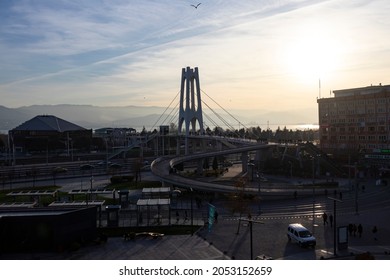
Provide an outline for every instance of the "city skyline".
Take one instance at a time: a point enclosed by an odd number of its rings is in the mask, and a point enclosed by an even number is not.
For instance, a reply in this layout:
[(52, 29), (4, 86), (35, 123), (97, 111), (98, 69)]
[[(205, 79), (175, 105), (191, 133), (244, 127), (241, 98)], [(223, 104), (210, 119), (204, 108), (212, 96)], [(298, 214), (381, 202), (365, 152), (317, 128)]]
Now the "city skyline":
[(257, 1), (253, 2), (217, 1), (205, 1), (195, 10), (191, 1), (120, 1), (114, 3), (87, 1), (46, 1), (9, 1), (0, 3), (0, 44), (2, 69), (0, 73), (0, 89), (1, 105), (15, 107), (39, 104), (85, 104), (97, 106), (167, 106), (180, 89), (181, 69), (187, 66), (199, 68), (201, 88), (226, 109), (247, 109), (265, 112), (286, 111), (292, 108), (309, 112), (315, 124), (318, 118), (316, 97), (329, 97), (332, 90), (390, 83), (386, 76), (389, 67), (386, 63), (390, 57), (390, 40), (387, 35), (390, 25), (387, 13), (390, 9), (390, 3), (386, 1)]

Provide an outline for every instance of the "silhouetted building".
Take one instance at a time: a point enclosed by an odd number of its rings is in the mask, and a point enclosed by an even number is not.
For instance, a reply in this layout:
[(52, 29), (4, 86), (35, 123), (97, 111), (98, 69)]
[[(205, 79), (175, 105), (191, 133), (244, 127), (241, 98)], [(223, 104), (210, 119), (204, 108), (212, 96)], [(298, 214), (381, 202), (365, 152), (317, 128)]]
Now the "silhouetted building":
[(64, 208), (55, 209), (51, 208), (28, 208), (24, 209), (12, 208), (6, 209), (0, 208), (0, 255), (3, 253), (27, 252), (60, 251), (68, 249), (77, 244), (81, 245), (97, 238), (97, 228), (96, 224), (97, 212), (95, 207), (81, 208)]
[(368, 159), (371, 157), (379, 160), (383, 159), (383, 162), (388, 162), (390, 149), (389, 141), (390, 137), (390, 85), (380, 85), (340, 90), (333, 91), (335, 97), (318, 99), (320, 144), (320, 147), (323, 151), (336, 157), (346, 159), (350, 158), (357, 159), (359, 155)]
[(72, 149), (78, 150), (89, 151), (92, 139), (92, 130), (89, 130), (67, 121), (51, 115), (39, 115), (9, 131), (9, 145), (13, 152), (25, 154), (28, 153), (65, 153), (69, 154)]

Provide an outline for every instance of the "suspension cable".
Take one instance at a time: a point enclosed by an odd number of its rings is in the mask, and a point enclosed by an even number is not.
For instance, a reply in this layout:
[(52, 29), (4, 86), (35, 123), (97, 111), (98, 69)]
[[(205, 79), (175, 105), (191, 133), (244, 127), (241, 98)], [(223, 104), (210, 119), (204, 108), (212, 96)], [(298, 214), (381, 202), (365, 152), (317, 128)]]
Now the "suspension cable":
[(180, 90), (179, 90), (175, 97), (174, 97), (170, 103), (164, 111), (160, 116), (152, 127), (151, 129), (152, 131), (165, 113), (170, 107), (173, 102), (175, 101), (178, 96), (180, 92)]

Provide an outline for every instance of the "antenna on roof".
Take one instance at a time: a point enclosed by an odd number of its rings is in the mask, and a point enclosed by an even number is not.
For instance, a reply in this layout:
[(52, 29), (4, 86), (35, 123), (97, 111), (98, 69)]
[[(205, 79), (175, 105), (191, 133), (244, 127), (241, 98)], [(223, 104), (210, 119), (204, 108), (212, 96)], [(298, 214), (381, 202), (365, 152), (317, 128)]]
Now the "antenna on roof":
[(319, 98), (321, 98), (321, 81), (319, 78)]

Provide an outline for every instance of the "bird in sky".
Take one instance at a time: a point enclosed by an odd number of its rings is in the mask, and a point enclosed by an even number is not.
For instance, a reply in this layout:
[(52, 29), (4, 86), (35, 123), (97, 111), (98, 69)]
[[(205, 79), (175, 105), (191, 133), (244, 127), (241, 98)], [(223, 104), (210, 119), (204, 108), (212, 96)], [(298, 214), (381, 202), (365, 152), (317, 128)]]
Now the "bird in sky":
[(199, 3), (196, 5), (191, 4), (191, 6), (192, 6), (197, 9), (200, 4), (201, 6), (201, 3)]

